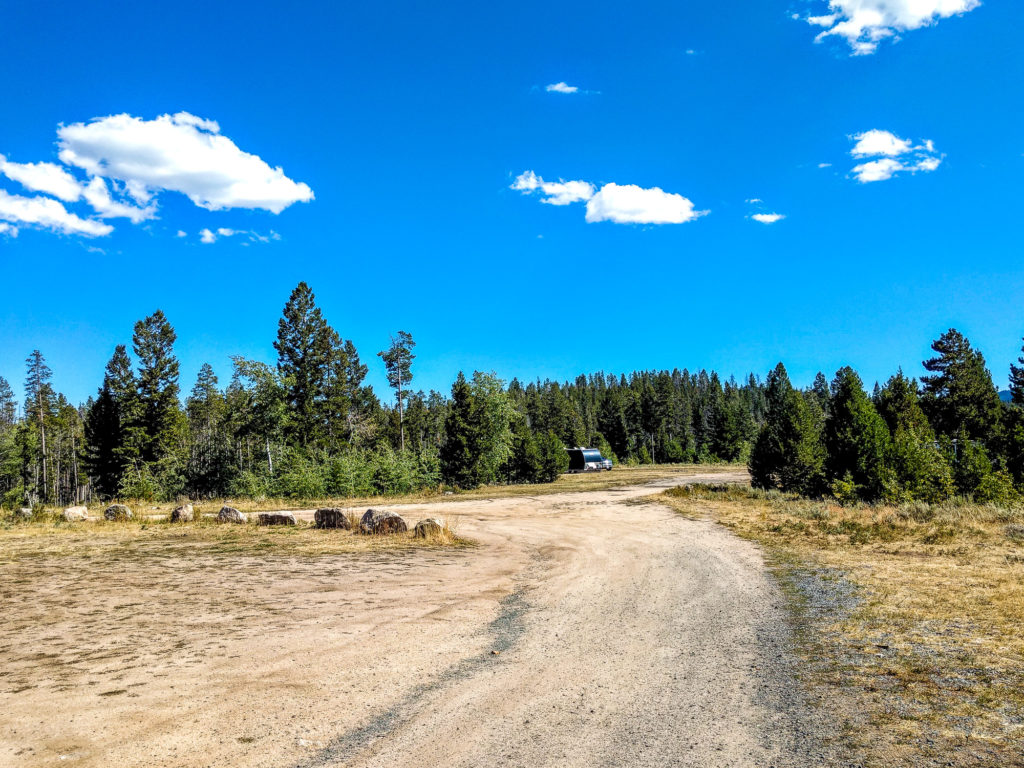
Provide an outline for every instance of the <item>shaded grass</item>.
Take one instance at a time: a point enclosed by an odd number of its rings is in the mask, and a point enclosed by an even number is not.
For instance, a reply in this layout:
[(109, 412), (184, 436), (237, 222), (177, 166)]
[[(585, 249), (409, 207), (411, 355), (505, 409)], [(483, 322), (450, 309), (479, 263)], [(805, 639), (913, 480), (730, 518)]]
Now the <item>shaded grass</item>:
[(695, 486), (670, 489), (661, 498), (684, 515), (714, 519), (743, 537), (760, 542), (795, 610), (809, 682), (836, 690), (838, 700), (849, 697), (849, 717), (855, 724), (846, 737), (867, 756), (868, 765), (920, 765), (925, 758), (946, 765), (1021, 765), (1024, 752), (1024, 552), (1017, 532), (1024, 529), (1024, 510), (963, 503), (849, 507), (739, 486)]

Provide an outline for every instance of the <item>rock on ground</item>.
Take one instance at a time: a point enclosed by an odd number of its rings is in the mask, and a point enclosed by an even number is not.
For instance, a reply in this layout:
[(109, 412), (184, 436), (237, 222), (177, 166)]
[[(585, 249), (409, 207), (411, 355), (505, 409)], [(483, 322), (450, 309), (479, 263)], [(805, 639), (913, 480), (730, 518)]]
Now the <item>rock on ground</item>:
[(262, 526), (277, 525), (296, 525), (296, 520), (295, 515), (289, 512), (273, 512), (269, 513), (260, 513), (258, 516), (258, 524)]
[(428, 518), (418, 522), (414, 529), (414, 534), (416, 538), (427, 538), (439, 536), (444, 532), (444, 524), (438, 518)]
[(133, 516), (131, 511), (127, 506), (120, 504), (115, 504), (108, 507), (104, 512), (104, 518), (109, 521), (119, 521), (130, 520)]
[(345, 511), (340, 508), (320, 508), (315, 511), (314, 517), (314, 521), (317, 528), (325, 529), (329, 528), (350, 530), (352, 526), (349, 518)]
[(361, 519), (360, 528), (361, 532), (367, 534), (387, 534), (404, 532), (408, 530), (408, 525), (402, 517), (390, 511), (368, 509)]
[(194, 520), (194, 512), (193, 505), (189, 504), (185, 504), (175, 508), (171, 513), (171, 522), (190, 522)]
[(228, 506), (224, 506), (217, 515), (219, 522), (238, 523), (244, 523), (248, 522), (248, 518), (246, 514), (242, 513), (235, 508)]
[(83, 521), (88, 519), (88, 511), (86, 506), (73, 506), (65, 509), (62, 516), (65, 521)]
[(33, 512), (31, 508), (26, 507), (22, 507), (16, 512), (17, 516), (26, 519), (31, 519), (33, 516)]

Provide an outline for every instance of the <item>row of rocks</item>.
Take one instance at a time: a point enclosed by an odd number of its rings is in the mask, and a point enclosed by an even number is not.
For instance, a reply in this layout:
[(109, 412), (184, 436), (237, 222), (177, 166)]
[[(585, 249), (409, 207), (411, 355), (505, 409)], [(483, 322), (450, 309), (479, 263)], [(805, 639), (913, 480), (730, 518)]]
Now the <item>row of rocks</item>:
[[(408, 524), (402, 517), (391, 511), (368, 509), (359, 522), (358, 530), (364, 534), (382, 535), (407, 532)], [(345, 510), (336, 507), (316, 509), (314, 516), (315, 527), (321, 529), (334, 529), (353, 530), (352, 519)], [(297, 525), (295, 514), (289, 512), (258, 513), (257, 523), (262, 526), (283, 525)], [(444, 531), (444, 524), (436, 518), (429, 518), (418, 522), (414, 528), (414, 535), (419, 538), (427, 538), (439, 535)], [(230, 506), (223, 506), (216, 517), (219, 522), (225, 523), (246, 524), (249, 516)], [(123, 504), (114, 504), (104, 509), (104, 520), (122, 521), (134, 519), (131, 510)], [(183, 504), (171, 511), (170, 522), (191, 522), (196, 518), (192, 504)], [(89, 520), (87, 506), (74, 506), (64, 510), (63, 517), (68, 522)], [(19, 513), (28, 519), (32, 514), (31, 509), (23, 508)]]
[[(402, 517), (391, 511), (368, 509), (361, 518), (358, 528), (361, 533), (379, 535), (408, 532), (408, 524)], [(315, 511), (314, 517), (315, 527), (322, 529), (338, 529), (349, 530), (353, 528), (352, 518), (341, 508), (320, 508)], [(440, 535), (444, 530), (444, 524), (435, 517), (419, 521), (414, 528), (414, 535), (419, 538), (426, 538)]]

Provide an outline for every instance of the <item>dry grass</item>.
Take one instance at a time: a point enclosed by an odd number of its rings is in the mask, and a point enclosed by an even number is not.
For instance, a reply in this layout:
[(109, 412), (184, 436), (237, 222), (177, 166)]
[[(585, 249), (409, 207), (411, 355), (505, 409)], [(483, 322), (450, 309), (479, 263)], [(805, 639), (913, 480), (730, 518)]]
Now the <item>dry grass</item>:
[(924, 759), (941, 759), (943, 765), (1024, 765), (1024, 511), (966, 504), (845, 507), (773, 493), (760, 493), (741, 486), (696, 486), (669, 490), (663, 498), (684, 515), (708, 517), (765, 546), (809, 631), (804, 634), (808, 676), (816, 683), (835, 686), (850, 696), (855, 727), (850, 735), (873, 765), (921, 765)]
[(197, 509), (197, 520), (189, 523), (170, 523), (167, 519), (120, 521), (93, 520), (69, 524), (55, 516), (45, 516), (29, 522), (16, 521), (8, 517), (0, 519), (0, 566), (27, 558), (72, 558), (84, 561), (98, 560), (175, 557), (198, 557), (214, 555), (305, 556), (394, 551), (440, 546), (467, 547), (473, 543), (459, 536), (448, 523), (441, 535), (426, 539), (415, 538), (411, 529), (405, 533), (386, 535), (363, 535), (358, 533), (358, 515), (352, 530), (317, 530), (312, 524), (300, 521), (296, 526), (258, 526), (251, 517), (249, 524), (228, 524), (200, 516)]

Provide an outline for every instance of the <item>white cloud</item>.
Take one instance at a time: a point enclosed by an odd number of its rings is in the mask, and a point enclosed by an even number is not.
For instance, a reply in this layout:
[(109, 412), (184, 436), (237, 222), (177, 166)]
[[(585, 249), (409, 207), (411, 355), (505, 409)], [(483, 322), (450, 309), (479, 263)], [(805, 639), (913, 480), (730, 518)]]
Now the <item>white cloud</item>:
[(571, 181), (547, 182), (532, 171), (526, 171), (518, 176), (509, 188), (528, 194), (539, 191), (546, 196), (540, 201), (548, 204), (561, 206), (588, 200), (593, 197), (595, 190), (593, 185), (585, 181)]
[(895, 157), (908, 152), (912, 150), (912, 143), (899, 137), (888, 131), (874, 129), (854, 136), (857, 143), (851, 151), (851, 156), (858, 157), (880, 155)]
[(547, 196), (541, 202), (559, 206), (586, 201), (586, 222), (591, 223), (605, 221), (648, 224), (679, 223), (690, 221), (710, 212), (695, 210), (692, 202), (679, 194), (668, 193), (657, 187), (647, 189), (634, 185), (605, 184), (598, 191), (592, 183), (584, 181), (556, 182), (546, 182), (532, 171), (526, 171), (518, 176), (510, 188), (528, 194), (538, 191)]
[(832, 167), (832, 163), (821, 162), (816, 166), (820, 169), (824, 169), (827, 168)]
[(565, 94), (573, 94), (578, 92), (579, 88), (576, 86), (571, 86), (563, 81), (556, 83), (547, 85), (544, 89), (548, 92), (553, 92)]
[(679, 194), (665, 192), (660, 188), (642, 188), (636, 185), (620, 185), (613, 183), (607, 183), (587, 202), (586, 221), (590, 223), (608, 221), (620, 223), (660, 224), (688, 222), (708, 213), (708, 211), (696, 211), (692, 202)]
[(828, 13), (806, 17), (807, 23), (826, 28), (816, 36), (816, 42), (831, 36), (843, 37), (850, 46), (853, 55), (869, 55), (876, 51), (879, 43), (888, 37), (898, 41), (900, 33), (935, 24), (939, 20), (971, 11), (980, 6), (980, 0), (827, 0)]
[(887, 180), (897, 173), (908, 169), (900, 160), (889, 158), (871, 161), (854, 167), (852, 172), (860, 183), (865, 183)]
[(10, 194), (0, 188), (0, 219), (18, 224), (32, 225), (68, 234), (78, 234), (92, 237), (107, 235), (114, 229), (105, 223), (89, 219), (84, 219), (69, 211), (57, 200), (45, 197), (26, 197)]
[(774, 213), (759, 213), (751, 215), (751, 217), (749, 217), (758, 222), (765, 224), (773, 224), (785, 218), (785, 215)]
[(12, 225), (5, 222), (0, 222), (0, 235), (3, 235), (11, 237), (17, 237), (19, 230), (18, 228)]
[(752, 198), (745, 201), (749, 204), (756, 204), (761, 203), (764, 201), (762, 199), (758, 198)]
[(851, 137), (857, 142), (850, 152), (852, 157), (859, 159), (872, 157), (876, 159), (856, 165), (851, 172), (860, 183), (867, 183), (887, 180), (902, 172), (931, 172), (936, 170), (942, 162), (942, 156), (935, 151), (934, 142), (929, 139), (917, 145), (890, 132), (876, 129)]
[(221, 133), (217, 123), (183, 112), (174, 115), (163, 115), (153, 120), (144, 120), (125, 113), (59, 127), (58, 132), (61, 162), (81, 168), (91, 175), (122, 181), (136, 202), (145, 203), (161, 190), (181, 192), (197, 205), (212, 210), (231, 208), (257, 208), (279, 213), (293, 203), (312, 200), (314, 196), (308, 185), (288, 178), (280, 167), (272, 168), (258, 156), (243, 151)]
[(179, 238), (183, 238), (187, 237), (187, 233), (183, 230), (178, 230), (175, 236)]
[(135, 224), (154, 217), (156, 213), (156, 204), (151, 204), (144, 208), (141, 208), (113, 200), (105, 180), (98, 176), (94, 176), (84, 188), (83, 196), (101, 218), (127, 218)]
[[(272, 229), (269, 234), (263, 234), (250, 230), (238, 230), (221, 227), (215, 231), (205, 228), (200, 231), (200, 241), (205, 244), (211, 244), (222, 238), (240, 237), (244, 246), (253, 243), (267, 243), (280, 240), (281, 236)], [(184, 238), (185, 232), (179, 231), (178, 236)]]
[(53, 163), (46, 162), (32, 163), (17, 163), (8, 161), (4, 156), (0, 154), (0, 173), (17, 182), (30, 191), (46, 193), (54, 196), (66, 202), (75, 202), (81, 197), (82, 191), (80, 183), (64, 169)]

